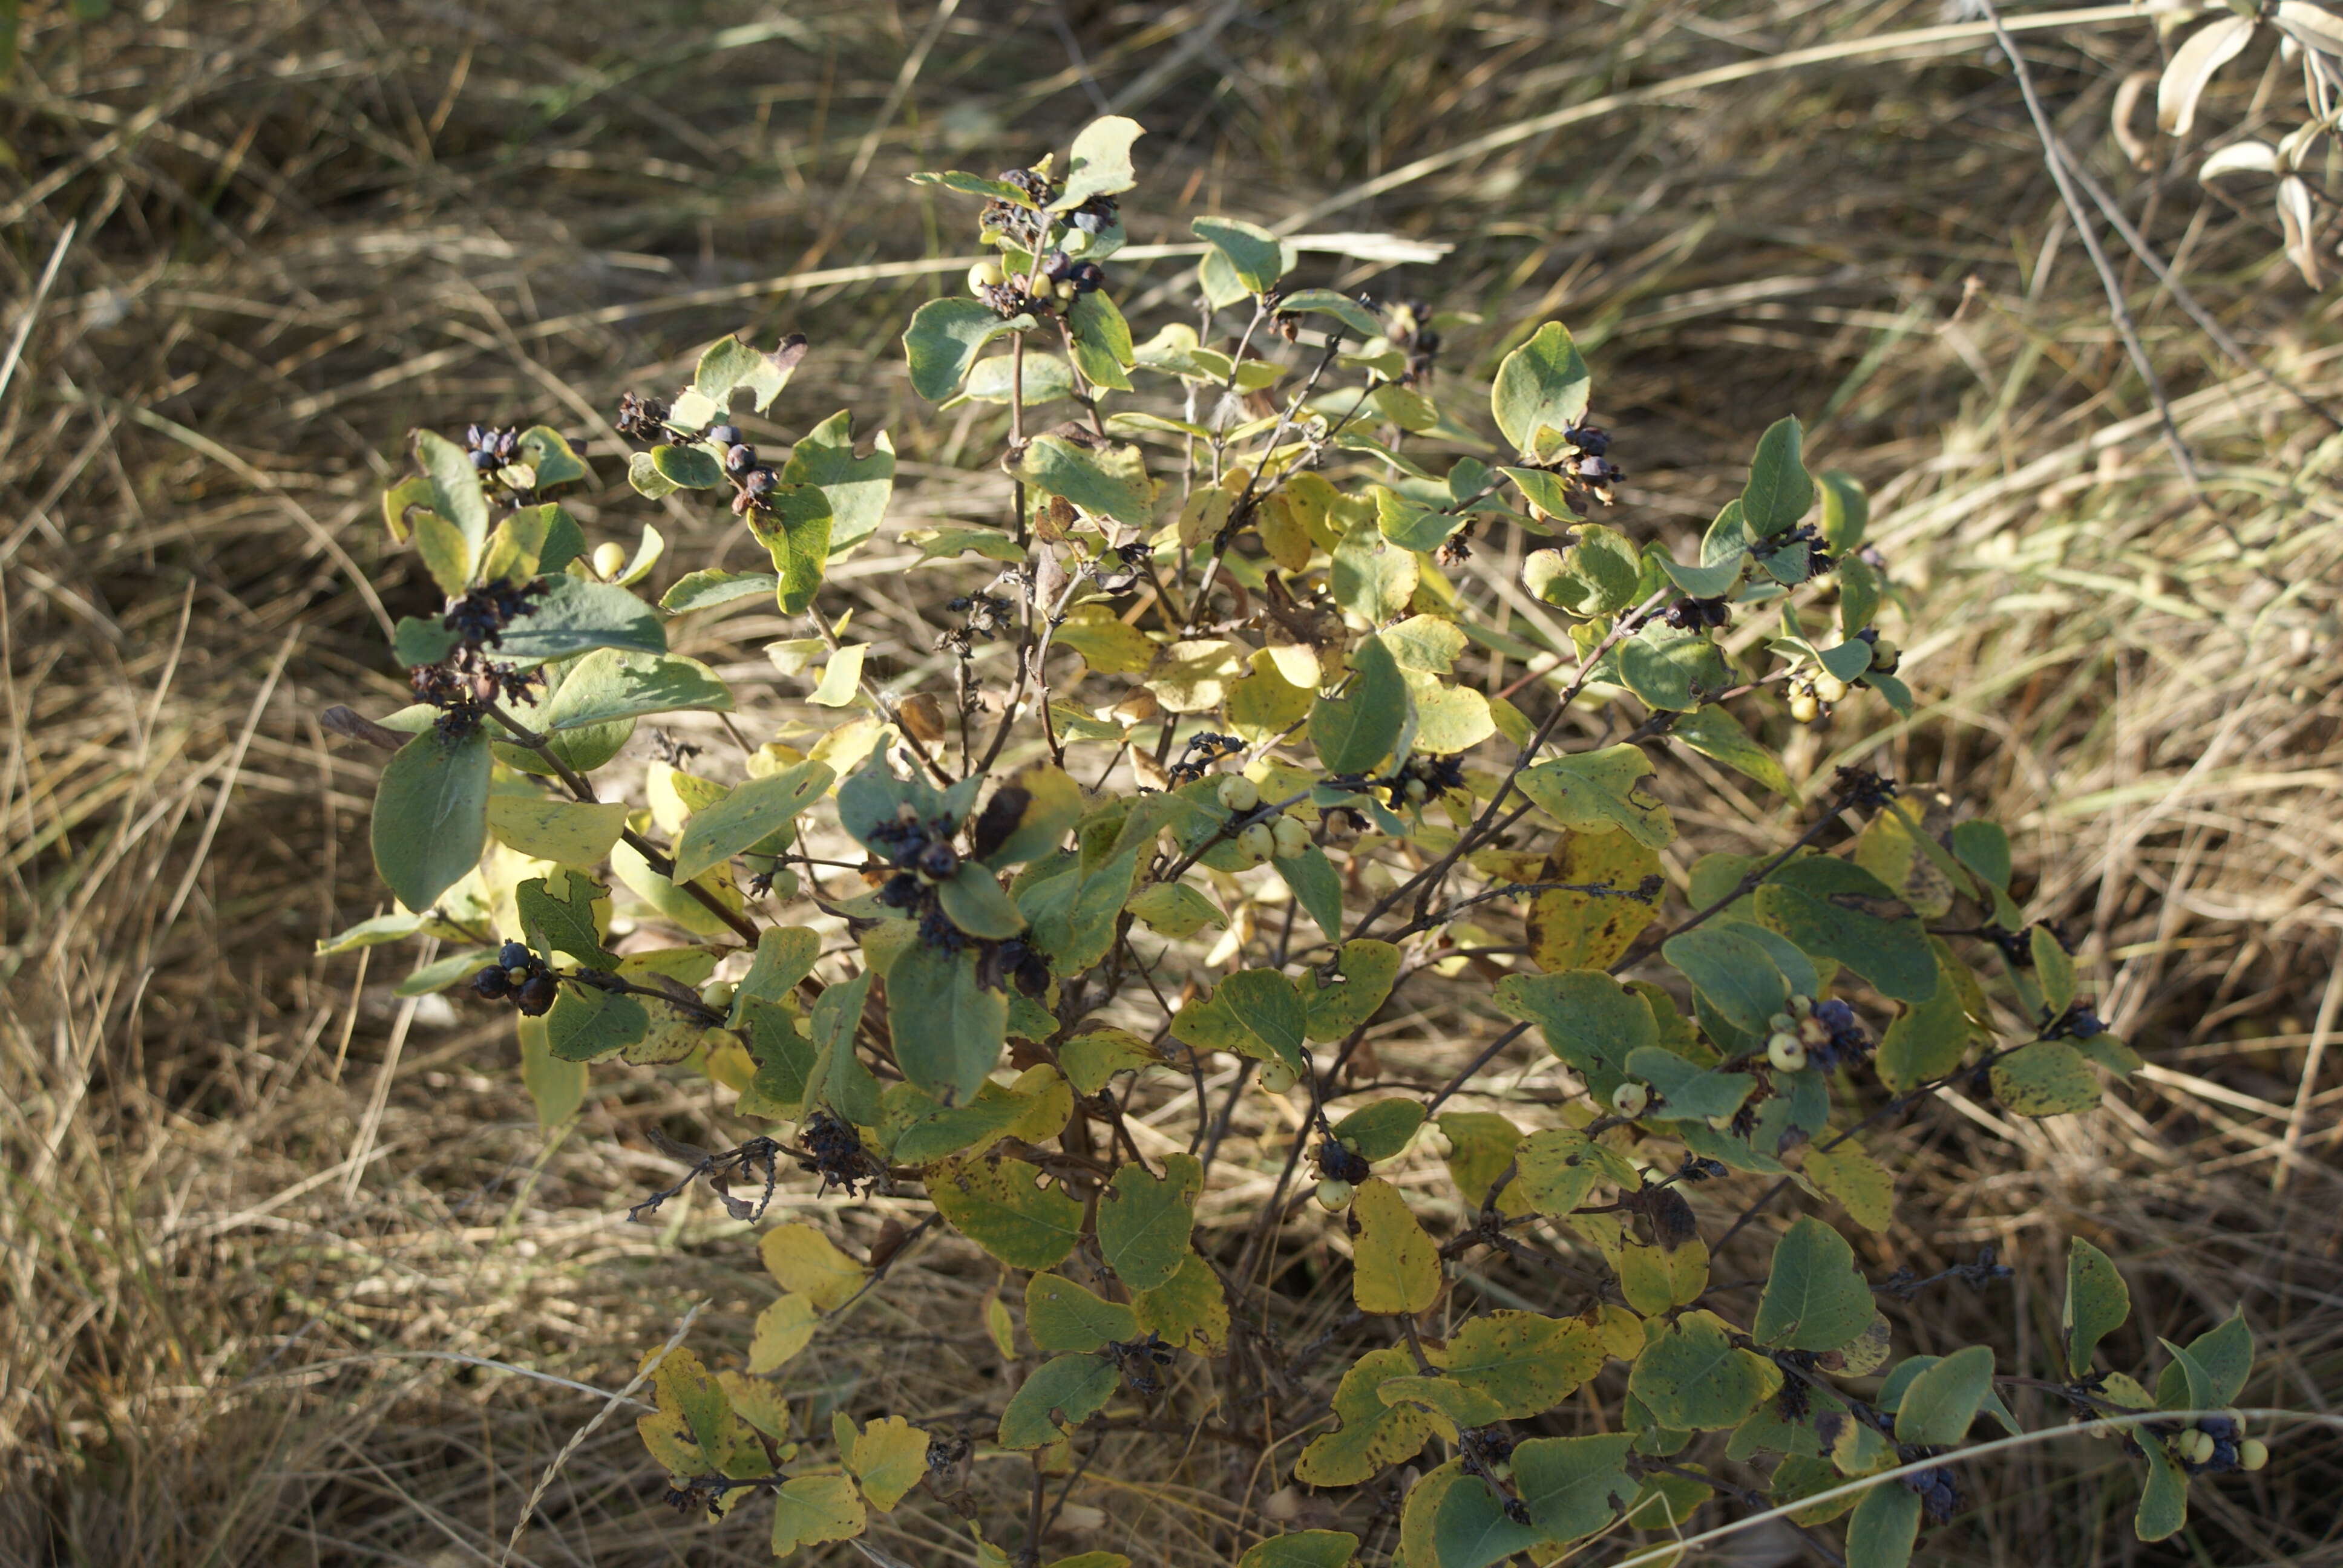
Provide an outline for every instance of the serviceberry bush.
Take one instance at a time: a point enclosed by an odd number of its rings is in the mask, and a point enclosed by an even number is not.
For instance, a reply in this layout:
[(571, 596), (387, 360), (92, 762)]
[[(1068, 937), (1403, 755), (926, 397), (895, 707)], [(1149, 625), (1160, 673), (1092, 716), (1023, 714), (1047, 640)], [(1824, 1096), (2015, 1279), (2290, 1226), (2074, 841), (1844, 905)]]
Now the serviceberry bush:
[[(1591, 374), (1562, 324), (1523, 331), (1494, 373), (1486, 423), (1437, 399), (1442, 316), (1288, 282), (1295, 254), (1252, 224), (1202, 217), (1196, 314), (1135, 339), (1113, 287), (1138, 125), (1110, 116), (1032, 168), (918, 177), (970, 199), (988, 261), (911, 317), (902, 345), (920, 397), (1004, 406), (1009, 517), (906, 535), (930, 559), (998, 568), (988, 586), (950, 600), (931, 680), (889, 679), (822, 601), (826, 571), (879, 533), (894, 477), (890, 445), (858, 449), (847, 413), (761, 447), (734, 420), (768, 410), (807, 347), (716, 342), (674, 397), (622, 398), (635, 491), (725, 499), (771, 568), (693, 571), (648, 600), (661, 538), (592, 543), (557, 497), (589, 471), (551, 428), (420, 435), (385, 515), (445, 595), (446, 609), (396, 628), (415, 704), (342, 730), (393, 744), (373, 816), (375, 862), (402, 907), (325, 946), (432, 938), (455, 949), (408, 980), (514, 1009), (523, 1073), (549, 1122), (575, 1111), (591, 1063), (705, 1075), (751, 1135), (714, 1151), (668, 1145), (685, 1179), (634, 1206), (640, 1219), (698, 1181), (752, 1226), (780, 1187), (930, 1210), (863, 1259), (804, 1221), (765, 1228), (759, 1249), (779, 1288), (747, 1345), (654, 1351), (641, 1437), (679, 1508), (721, 1517), (761, 1503), (776, 1554), (849, 1538), (924, 1492), (982, 1563), (1039, 1561), (1041, 1482), (1086, 1468), (1108, 1429), (1161, 1432), (1168, 1462), (1205, 1423), (1264, 1456), (1253, 1489), (1316, 1488), (1355, 1529), (1282, 1533), (1256, 1513), (1227, 1547), (1246, 1564), (1470, 1568), (1642, 1529), (1680, 1531), (1705, 1499), (1843, 1530), (1848, 1563), (1894, 1568), (1981, 1483), (1960, 1455), (1978, 1421), (2016, 1431), (2002, 1386), (2043, 1388), (2138, 1460), (2142, 1538), (2179, 1530), (2192, 1478), (2257, 1468), (2267, 1455), (2233, 1411), (2252, 1349), (2235, 1316), (2140, 1377), (2098, 1358), (2129, 1299), (2107, 1256), (2074, 1241), (2061, 1342), (2045, 1364), (2002, 1370), (1987, 1345), (1900, 1356), (1877, 1297), (2006, 1277), (1989, 1255), (1922, 1281), (1907, 1266), (1869, 1283), (1850, 1235), (1886, 1236), (1896, 1178), (1865, 1141), (1948, 1086), (2027, 1118), (2081, 1111), (2137, 1060), (2094, 1016), (2065, 941), (2016, 904), (2004, 829), (1862, 767), (1798, 782), (1783, 756), (1799, 727), (1911, 712), (1896, 647), (1874, 624), (1891, 590), (1852, 479), (1808, 471), (1795, 419), (1772, 425), (1691, 560), (1601, 520), (1628, 455), (1589, 419)], [(987, 1315), (1014, 1392), (981, 1417), (855, 1413), (800, 1389), (810, 1348), (939, 1228), (990, 1255), (1023, 1299)], [(759, 744), (737, 770), (670, 746), (611, 775), (639, 719), (735, 706), (715, 670), (668, 650), (671, 622), (766, 600), (807, 628), (769, 651), (835, 722)], [(1443, 1085), (1379, 1092), (1363, 1042), (1402, 986), (1468, 951), (1462, 920), (1502, 903), (1524, 920), (1489, 1001), (1513, 1021)], [(1228, 1118), (1212, 1081), (1282, 1098), (1295, 1129), (1273, 1196), (1228, 1245), (1195, 1240)], [(1780, 799), (1787, 842), (1755, 857), (1688, 843), (1653, 778), (1690, 753)], [(1309, 1347), (1280, 1345), (1272, 1257), (1300, 1230), (1342, 1259), (1351, 1308)], [(1476, 546), (1532, 535), (1520, 585), (1557, 638), (1483, 623), (1456, 585)], [(1567, 1069), (1565, 1101), (1506, 1104), (1493, 1063), (1526, 1035)], [(1711, 1253), (1762, 1217), (1775, 1245), (1762, 1279), (1712, 1281)], [(967, 1478), (1003, 1458), (1031, 1467), (1035, 1507), (984, 1505)], [(1545, 1294), (1493, 1307), (1476, 1273), (1510, 1261)], [(1450, 1191), (1390, 1179), (1409, 1163), (1445, 1162)], [(1334, 1352), (1350, 1360), (1324, 1400), (1302, 1372)], [(1491, 690), (1499, 658), (1535, 676)]]

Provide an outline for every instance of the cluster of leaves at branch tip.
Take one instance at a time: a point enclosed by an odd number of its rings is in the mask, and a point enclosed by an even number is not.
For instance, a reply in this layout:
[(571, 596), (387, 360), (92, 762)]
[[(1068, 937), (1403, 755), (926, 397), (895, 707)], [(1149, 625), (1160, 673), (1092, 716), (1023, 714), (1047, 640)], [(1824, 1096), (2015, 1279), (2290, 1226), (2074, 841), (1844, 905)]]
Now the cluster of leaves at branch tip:
[[(1014, 484), (1005, 525), (889, 531), (893, 448), (840, 414), (795, 428), (780, 398), (809, 344), (714, 343), (685, 387), (624, 397), (627, 480), (650, 500), (723, 499), (768, 564), (690, 571), (650, 595), (660, 534), (595, 541), (561, 499), (592, 465), (551, 427), (418, 435), (384, 513), (447, 605), (397, 628), (417, 701), (350, 732), (398, 739), (374, 805), (373, 855), (399, 907), (323, 944), (330, 954), (405, 939), (437, 944), (401, 994), (456, 986), (515, 1007), (520, 1071), (548, 1128), (578, 1115), (594, 1067), (709, 1080), (723, 1128), (637, 1216), (706, 1184), (729, 1228), (756, 1227), (776, 1290), (746, 1344), (652, 1353), (642, 1439), (687, 1511), (769, 1506), (776, 1554), (860, 1534), (876, 1513), (972, 1532), (980, 1562), (1037, 1561), (1023, 1510), (970, 1491), (971, 1457), (1005, 1452), (1069, 1474), (1107, 1428), (1262, 1419), (1263, 1460), (1365, 1519), (1382, 1479), (1413, 1467), (1393, 1562), (1469, 1568), (1618, 1528), (1683, 1529), (1718, 1458), (1760, 1462), (1804, 1529), (1845, 1513), (1848, 1562), (1893, 1568), (1985, 1478), (1948, 1463), (1980, 1413), (2014, 1427), (1987, 1345), (1901, 1359), (1865, 1271), (1902, 1244), (1877, 1133), (1948, 1085), (2023, 1118), (2087, 1111), (2137, 1060), (2096, 1018), (2067, 945), (2023, 913), (2008, 837), (1952, 799), (1853, 768), (1795, 778), (1795, 729), (1910, 718), (1915, 699), (1876, 618), (1900, 601), (1854, 478), (1810, 470), (1795, 417), (1762, 432), (1743, 484), (1697, 540), (1675, 541), (1619, 504), (1634, 443), (1593, 423), (1594, 372), (1561, 323), (1527, 323), (1453, 367), (1443, 350), (1478, 318), (1301, 285), (1293, 245), (1239, 218), (1197, 218), (1196, 306), (1141, 337), (1123, 317), (1122, 218), (1141, 127), (1110, 116), (1031, 168), (919, 177), (980, 203), (969, 290), (920, 306), (902, 338), (912, 390), (975, 407)], [(2076, 1241), (2054, 1385), (2079, 1421), (2118, 1423), (2143, 1468), (2142, 1537), (2179, 1530), (2190, 1483), (2266, 1454), (2227, 1412), (2251, 1367), (2241, 1320), (2166, 1349), (2154, 1390), (2103, 1358), (2139, 1354), (2116, 1263)], [(985, 1320), (1010, 1393), (981, 1416), (840, 1409), (826, 1432), (809, 1422), (808, 1350), (946, 1234), (1003, 1271)], [(1363, 1099), (1362, 1043), (1412, 977), (1470, 967), (1574, 1100), (1509, 1101), (1510, 1067)], [(1258, 1250), (1201, 1251), (1196, 1212), (1242, 1174), (1255, 1246), (1316, 1233), (1357, 1310), (1319, 1348), (1345, 1361), (1323, 1405), (1278, 1374)], [(830, 602), (832, 570), (880, 540), (913, 545), (958, 593), (931, 661), (897, 663)], [(769, 653), (799, 717), (760, 734), (736, 713), (733, 681), (670, 645), (759, 602), (791, 622)], [(1782, 826), (1762, 856), (1688, 843), (1683, 782), (1723, 769), (1749, 780)], [(1202, 1087), (1230, 1073), (1285, 1107), (1292, 1157), (1222, 1141)], [(1711, 1253), (1783, 1192), (1808, 1209), (1775, 1236), (1757, 1296), (1711, 1281)], [(1242, 1556), (1252, 1567), (1351, 1563), (1359, 1532), (1270, 1530)], [(891, 1206), (871, 1250), (816, 1209), (767, 1223), (777, 1190)], [(1512, 1259), (1546, 1263), (1497, 1300), (1473, 1283)], [(1490, 943), (1473, 921), (1512, 919), (1526, 939)]]

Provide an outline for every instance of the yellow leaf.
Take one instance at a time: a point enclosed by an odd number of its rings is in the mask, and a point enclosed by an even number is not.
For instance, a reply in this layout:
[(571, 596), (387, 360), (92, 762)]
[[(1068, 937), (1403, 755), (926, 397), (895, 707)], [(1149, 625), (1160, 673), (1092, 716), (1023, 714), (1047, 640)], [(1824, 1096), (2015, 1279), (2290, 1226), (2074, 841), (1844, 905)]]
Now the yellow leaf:
[(590, 867), (604, 859), (624, 829), (628, 808), (621, 802), (588, 803), (551, 800), (519, 795), (491, 795), (488, 805), (488, 824), (497, 839), (527, 856), (568, 866)]
[(1893, 1222), (1894, 1177), (1855, 1142), (1850, 1141), (1831, 1152), (1811, 1148), (1805, 1156), (1802, 1169), (1824, 1191), (1842, 1204), (1859, 1225), (1876, 1233), (1885, 1233)]
[(890, 1416), (868, 1423), (853, 1440), (850, 1452), (843, 1457), (847, 1468), (855, 1475), (868, 1502), (883, 1511), (891, 1511), (926, 1473), (929, 1433), (908, 1423), (901, 1416)]
[(1413, 1314), (1426, 1310), (1439, 1295), (1441, 1274), (1436, 1246), (1412, 1213), (1396, 1187), (1379, 1178), (1372, 1178), (1357, 1186), (1351, 1211), (1358, 1229), (1353, 1240), (1354, 1298), (1359, 1310), (1369, 1313)]
[(812, 1302), (804, 1296), (787, 1293), (763, 1310), (756, 1318), (748, 1367), (754, 1375), (774, 1372), (792, 1360), (809, 1343), (820, 1319)]
[(839, 1250), (826, 1236), (809, 1225), (796, 1223), (780, 1226), (767, 1233), (759, 1243), (759, 1255), (767, 1270), (786, 1290), (807, 1297), (818, 1311), (828, 1312), (840, 1307), (860, 1289), (868, 1274), (864, 1266)]

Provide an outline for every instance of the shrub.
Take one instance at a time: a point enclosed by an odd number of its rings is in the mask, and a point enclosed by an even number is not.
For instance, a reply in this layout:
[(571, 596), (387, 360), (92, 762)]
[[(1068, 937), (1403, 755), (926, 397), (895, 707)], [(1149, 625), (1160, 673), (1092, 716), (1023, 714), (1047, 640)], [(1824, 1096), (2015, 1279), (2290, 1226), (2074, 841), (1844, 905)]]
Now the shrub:
[[(2239, 1317), (2169, 1352), (2153, 1388), (2097, 1355), (2129, 1305), (2111, 1261), (2078, 1239), (2053, 1362), (2005, 1377), (1986, 1344), (1897, 1359), (1875, 1297), (1997, 1277), (1990, 1254), (1933, 1278), (1865, 1279), (1845, 1231), (1885, 1231), (1896, 1178), (1864, 1139), (1951, 1085), (2029, 1118), (2083, 1111), (2137, 1060), (2096, 1018), (2060, 934), (2022, 918), (2004, 830), (1856, 766), (1800, 791), (1784, 756), (1800, 729), (1912, 708), (1876, 614), (1893, 595), (1851, 478), (1808, 471), (1795, 419), (1772, 425), (1691, 563), (1595, 520), (1618, 477), (1572, 336), (1555, 322), (1522, 336), (1493, 379), (1493, 447), (1435, 399), (1442, 317), (1285, 282), (1292, 248), (1249, 223), (1200, 218), (1202, 317), (1136, 343), (1110, 287), (1138, 126), (1110, 116), (1085, 129), (1062, 166), (920, 177), (983, 203), (968, 292), (920, 306), (902, 339), (919, 395), (1006, 405), (1007, 528), (948, 525), (912, 538), (930, 558), (999, 563), (992, 586), (952, 601), (934, 689), (890, 689), (820, 602), (826, 568), (879, 529), (895, 470), (885, 437), (859, 455), (843, 412), (804, 432), (776, 464), (732, 420), (768, 409), (806, 347), (718, 341), (674, 397), (623, 399), (636, 491), (726, 495), (772, 569), (692, 571), (647, 603), (660, 537), (593, 545), (554, 495), (588, 469), (556, 430), (421, 433), (385, 514), (446, 596), (445, 612), (397, 625), (417, 703), (341, 729), (396, 745), (375, 806), (374, 857), (404, 910), (345, 932), (328, 950), (425, 935), (458, 947), (412, 980), (515, 1009), (523, 1072), (549, 1122), (576, 1110), (595, 1061), (704, 1073), (763, 1134), (683, 1158), (685, 1180), (636, 1205), (639, 1219), (697, 1181), (752, 1225), (785, 1181), (837, 1197), (922, 1194), (932, 1213), (860, 1259), (802, 1221), (766, 1230), (760, 1255), (779, 1287), (737, 1367), (670, 1345), (646, 1357), (643, 1439), (679, 1507), (719, 1516), (769, 1496), (774, 1552), (846, 1539), (922, 1487), (963, 1516), (980, 1563), (1038, 1560), (1042, 1478), (1077, 1472), (1108, 1430), (1233, 1434), (1300, 1485), (1353, 1493), (1372, 1548), (1412, 1568), (1466, 1568), (1631, 1527), (1673, 1528), (1715, 1492), (1813, 1530), (1845, 1513), (1849, 1562), (1896, 1565), (1963, 1498), (1953, 1460), (1980, 1416), (2017, 1433), (1997, 1383), (2044, 1388), (2141, 1462), (2140, 1536), (2179, 1530), (2190, 1478), (2259, 1465), (2233, 1404), (2250, 1365)], [(1033, 1510), (984, 1509), (964, 1484), (976, 1451), (959, 1423), (837, 1409), (824, 1432), (788, 1382), (799, 1358), (940, 1226), (1024, 1278), (1022, 1322), (995, 1298), (987, 1327), (1022, 1379), (977, 1441), (1031, 1462)], [(769, 651), (838, 721), (756, 748), (731, 783), (653, 760), (642, 807), (603, 797), (638, 719), (734, 704), (716, 670), (668, 650), (668, 622), (768, 598), (809, 629)], [(1491, 999), (1513, 1021), (1444, 1085), (1375, 1098), (1353, 1071), (1377, 1014), (1412, 977), (1469, 958), (1458, 919), (1501, 900), (1525, 908), (1528, 940)], [(1285, 1169), (1234, 1250), (1194, 1245), (1220, 1144), (1206, 1076), (1230, 1066), (1294, 1111)], [(1305, 1354), (1279, 1345), (1262, 1261), (1299, 1226), (1327, 1227), (1354, 1307), (1318, 1340), (1353, 1354), (1328, 1405), (1289, 1396)], [(1694, 853), (1652, 777), (1683, 751), (1743, 776), (1811, 820), (1775, 854)], [(1539, 538), (1521, 579), (1568, 636), (1541, 648), (1464, 614), (1448, 574), (1506, 529)], [(1533, 1030), (1584, 1090), (1528, 1131), (1503, 1114), (1448, 1109)], [(1561, 1282), (1570, 1311), (1493, 1310), (1458, 1273), (1482, 1253), (1528, 1262)], [(1814, 1209), (1780, 1232), (1763, 1279), (1713, 1281), (1711, 1254), (1793, 1191)], [(1260, 1541), (1246, 1564), (1348, 1563), (1361, 1533), (1315, 1529)], [(1190, 1090), (1186, 1137), (1149, 1156), (1125, 1116)], [(1748, 1195), (1713, 1235), (1684, 1195), (1695, 1184)], [(1427, 1159), (1445, 1163), (1453, 1197), (1390, 1179)], [(1564, 718), (1593, 713), (1608, 743), (1561, 750)], [(1762, 1494), (1722, 1478), (1720, 1459), (1770, 1466)], [(1535, 678), (1489, 690), (1493, 656), (1531, 661)], [(1393, 1474), (1413, 1478), (1395, 1519), (1366, 1520)], [(1108, 415), (1135, 377), (1177, 397)], [(1156, 973), (1131, 940), (1143, 926), (1182, 973)], [(1063, 399), (1079, 417), (1036, 430), (1029, 407)]]

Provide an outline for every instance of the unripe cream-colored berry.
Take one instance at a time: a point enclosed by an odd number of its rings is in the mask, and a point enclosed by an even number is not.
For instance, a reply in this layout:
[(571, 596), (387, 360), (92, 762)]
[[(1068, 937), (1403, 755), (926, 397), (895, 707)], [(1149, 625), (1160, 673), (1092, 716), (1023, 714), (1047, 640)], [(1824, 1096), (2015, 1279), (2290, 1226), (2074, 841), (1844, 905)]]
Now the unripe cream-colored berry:
[(1272, 827), (1276, 858), (1282, 859), (1299, 856), (1311, 846), (1312, 840), (1308, 827), (1298, 819), (1284, 817), (1276, 820)]
[(1235, 813), (1248, 812), (1256, 809), (1260, 801), (1260, 792), (1254, 782), (1245, 776), (1240, 774), (1224, 777), (1219, 783), (1216, 798), (1224, 809)]
[(2250, 1472), (2259, 1471), (2267, 1464), (2269, 1452), (2266, 1443), (2259, 1440), (2247, 1439), (2237, 1444), (2237, 1460), (2240, 1470)]
[(1053, 292), (1057, 299), (1062, 302), (1071, 302), (1075, 297), (1078, 291), (1073, 282), (1070, 278), (1057, 282), (1054, 286)]
[(1777, 1033), (1786, 1032), (1795, 1030), (1796, 1020), (1788, 1012), (1778, 1012), (1768, 1020), (1769, 1032)]
[(712, 1009), (726, 1009), (729, 1007), (736, 990), (735, 983), (729, 981), (711, 981), (699, 988), (699, 997), (703, 1005)]
[(1802, 691), (1793, 695), (1788, 701), (1788, 712), (1795, 722), (1808, 724), (1815, 722), (1820, 714), (1820, 705), (1814, 693)]
[(1845, 682), (1825, 672), (1815, 677), (1813, 685), (1814, 696), (1823, 704), (1834, 704), (1845, 700), (1848, 691)]
[(998, 286), (1004, 279), (1005, 275), (999, 262), (994, 260), (984, 260), (972, 265), (968, 270), (967, 282), (969, 290), (972, 295), (981, 287)]
[(1900, 647), (1884, 637), (1874, 641), (1870, 668), (1882, 673), (1894, 673), (1900, 666)]
[(1270, 859), (1275, 853), (1276, 842), (1272, 829), (1268, 824), (1256, 822), (1246, 827), (1239, 836), (1238, 842), (1242, 850), (1252, 862), (1257, 863)]
[(1641, 1116), (1648, 1107), (1650, 1100), (1649, 1087), (1639, 1081), (1630, 1081), (1618, 1085), (1612, 1096), (1612, 1106), (1617, 1113), (1631, 1120)]
[(1406, 799), (1412, 803), (1420, 804), (1427, 799), (1429, 793), (1428, 787), (1423, 779), (1411, 778), (1406, 780), (1403, 792)]
[(1295, 1068), (1282, 1060), (1273, 1060), (1263, 1063), (1259, 1075), (1262, 1087), (1269, 1092), (1281, 1094), (1291, 1089), (1298, 1082), (1299, 1073)]
[(606, 541), (596, 547), (592, 559), (595, 571), (605, 579), (614, 579), (623, 572), (628, 559), (627, 552), (621, 545), (615, 541)]
[(1813, 1005), (1813, 999), (1805, 995), (1794, 994), (1788, 1002), (1788, 1010), (1794, 1019), (1803, 1020), (1810, 1014)]
[(1804, 1070), (1807, 1061), (1807, 1049), (1795, 1034), (1785, 1031), (1776, 1033), (1769, 1038), (1767, 1048), (1768, 1060), (1776, 1070), (1786, 1072), (1795, 1072)]
[(1354, 1195), (1354, 1188), (1351, 1182), (1326, 1178), (1317, 1184), (1316, 1200), (1327, 1211), (1338, 1212), (1349, 1208)]
[(2186, 1457), (2191, 1463), (2203, 1464), (2212, 1458), (2217, 1443), (2210, 1433), (2199, 1429), (2192, 1429), (2182, 1436), (2186, 1446)]

